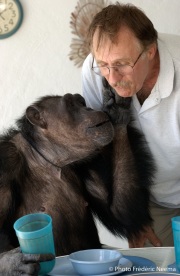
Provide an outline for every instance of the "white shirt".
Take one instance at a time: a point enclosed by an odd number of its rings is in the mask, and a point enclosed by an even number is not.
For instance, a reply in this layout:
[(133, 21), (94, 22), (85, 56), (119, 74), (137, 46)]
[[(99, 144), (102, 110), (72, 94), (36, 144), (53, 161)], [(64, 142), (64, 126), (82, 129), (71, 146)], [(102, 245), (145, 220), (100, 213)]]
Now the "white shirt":
[[(160, 56), (160, 72), (156, 83), (149, 96), (141, 106), (135, 94), (133, 97), (132, 106), (137, 124), (144, 134), (148, 143), (155, 160), (157, 168), (154, 184), (152, 187), (152, 200), (160, 205), (172, 208), (180, 208), (180, 37), (171, 35), (161, 34), (158, 39), (158, 48)], [(93, 73), (91, 69), (92, 59), (91, 53), (86, 59), (83, 65), (82, 72), (82, 81), (83, 95), (88, 106), (97, 110), (101, 110), (103, 101), (102, 88), (102, 82), (101, 77)]]

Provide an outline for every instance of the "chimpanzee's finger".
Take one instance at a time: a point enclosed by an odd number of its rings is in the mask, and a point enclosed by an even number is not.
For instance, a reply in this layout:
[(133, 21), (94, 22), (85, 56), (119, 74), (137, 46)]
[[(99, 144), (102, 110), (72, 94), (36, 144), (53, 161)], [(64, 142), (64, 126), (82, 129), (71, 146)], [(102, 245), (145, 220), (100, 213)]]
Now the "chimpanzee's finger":
[(24, 264), (20, 266), (19, 266), (18, 270), (20, 271), (21, 275), (38, 275), (38, 273), (40, 269), (40, 265), (37, 261), (37, 263), (32, 263)]
[(26, 262), (41, 262), (53, 260), (56, 257), (53, 254), (49, 253), (47, 254), (23, 254), (23, 261)]

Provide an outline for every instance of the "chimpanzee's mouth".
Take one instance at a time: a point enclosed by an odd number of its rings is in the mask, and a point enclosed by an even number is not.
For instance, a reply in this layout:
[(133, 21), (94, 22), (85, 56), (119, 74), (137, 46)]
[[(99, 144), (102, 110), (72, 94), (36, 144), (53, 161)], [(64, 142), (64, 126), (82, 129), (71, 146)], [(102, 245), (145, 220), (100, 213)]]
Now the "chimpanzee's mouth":
[(88, 127), (89, 128), (95, 128), (100, 127), (110, 122), (111, 121), (107, 119), (107, 120), (104, 121), (96, 124), (92, 126)]
[(99, 147), (97, 148), (104, 146), (108, 144), (113, 140), (114, 134), (114, 129), (112, 124), (108, 118), (105, 118), (100, 121), (97, 117), (96, 123), (94, 120), (94, 124), (88, 127), (86, 130), (87, 137), (89, 138), (91, 142), (96, 144)]

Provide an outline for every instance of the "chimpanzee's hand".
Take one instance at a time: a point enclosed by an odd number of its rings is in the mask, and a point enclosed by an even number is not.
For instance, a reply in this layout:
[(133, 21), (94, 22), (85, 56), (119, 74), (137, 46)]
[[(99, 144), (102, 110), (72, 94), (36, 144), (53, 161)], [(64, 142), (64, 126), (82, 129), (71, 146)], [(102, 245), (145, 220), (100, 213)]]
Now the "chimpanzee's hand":
[(25, 254), (21, 253), (20, 248), (17, 248), (10, 251), (6, 252), (0, 254), (0, 276), (23, 276), (21, 275), (28, 276), (37, 276), (40, 268), (39, 262), (46, 261), (48, 261), (53, 259), (56, 257), (52, 254)]
[(105, 78), (103, 78), (103, 88), (104, 86), (103, 95), (103, 111), (107, 113), (110, 118), (111, 122), (115, 125), (116, 124), (122, 125), (126, 125), (129, 123), (131, 114), (130, 111), (131, 98), (130, 97), (124, 98), (118, 95), (115, 90), (111, 87)]

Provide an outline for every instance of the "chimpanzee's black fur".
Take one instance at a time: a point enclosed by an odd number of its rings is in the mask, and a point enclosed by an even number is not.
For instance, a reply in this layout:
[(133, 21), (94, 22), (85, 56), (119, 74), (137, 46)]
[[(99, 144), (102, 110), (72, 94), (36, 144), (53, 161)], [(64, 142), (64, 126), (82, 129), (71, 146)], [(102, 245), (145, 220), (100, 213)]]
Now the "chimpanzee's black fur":
[[(148, 208), (149, 198), (149, 191), (154, 171), (154, 163), (144, 138), (136, 129), (129, 124), (131, 118), (129, 109), (130, 103), (129, 99), (124, 100), (115, 96), (107, 85), (105, 85), (104, 112), (92, 110), (86, 107), (84, 100), (80, 95), (51, 96), (43, 97), (33, 105), (27, 108), (26, 113), (17, 123), (17, 129), (11, 130), (7, 134), (0, 137), (0, 220), (1, 238), (5, 234), (10, 242), (1, 251), (9, 250), (10, 246), (14, 247), (18, 246), (17, 240), (14, 233), (13, 224), (17, 218), (28, 213), (45, 212), (51, 215), (53, 219), (53, 229), (57, 255), (68, 254), (76, 250), (101, 247), (97, 231), (92, 214), (96, 215), (112, 233), (129, 239), (139, 234), (145, 227), (151, 225), (151, 219)], [(0, 255), (0, 275), (19, 275), (23, 271), (28, 275), (29, 268), (35, 275), (37, 268), (31, 266), (39, 259), (23, 259), (20, 252), (8, 251)], [(0, 240), (0, 248), (3, 244)]]

